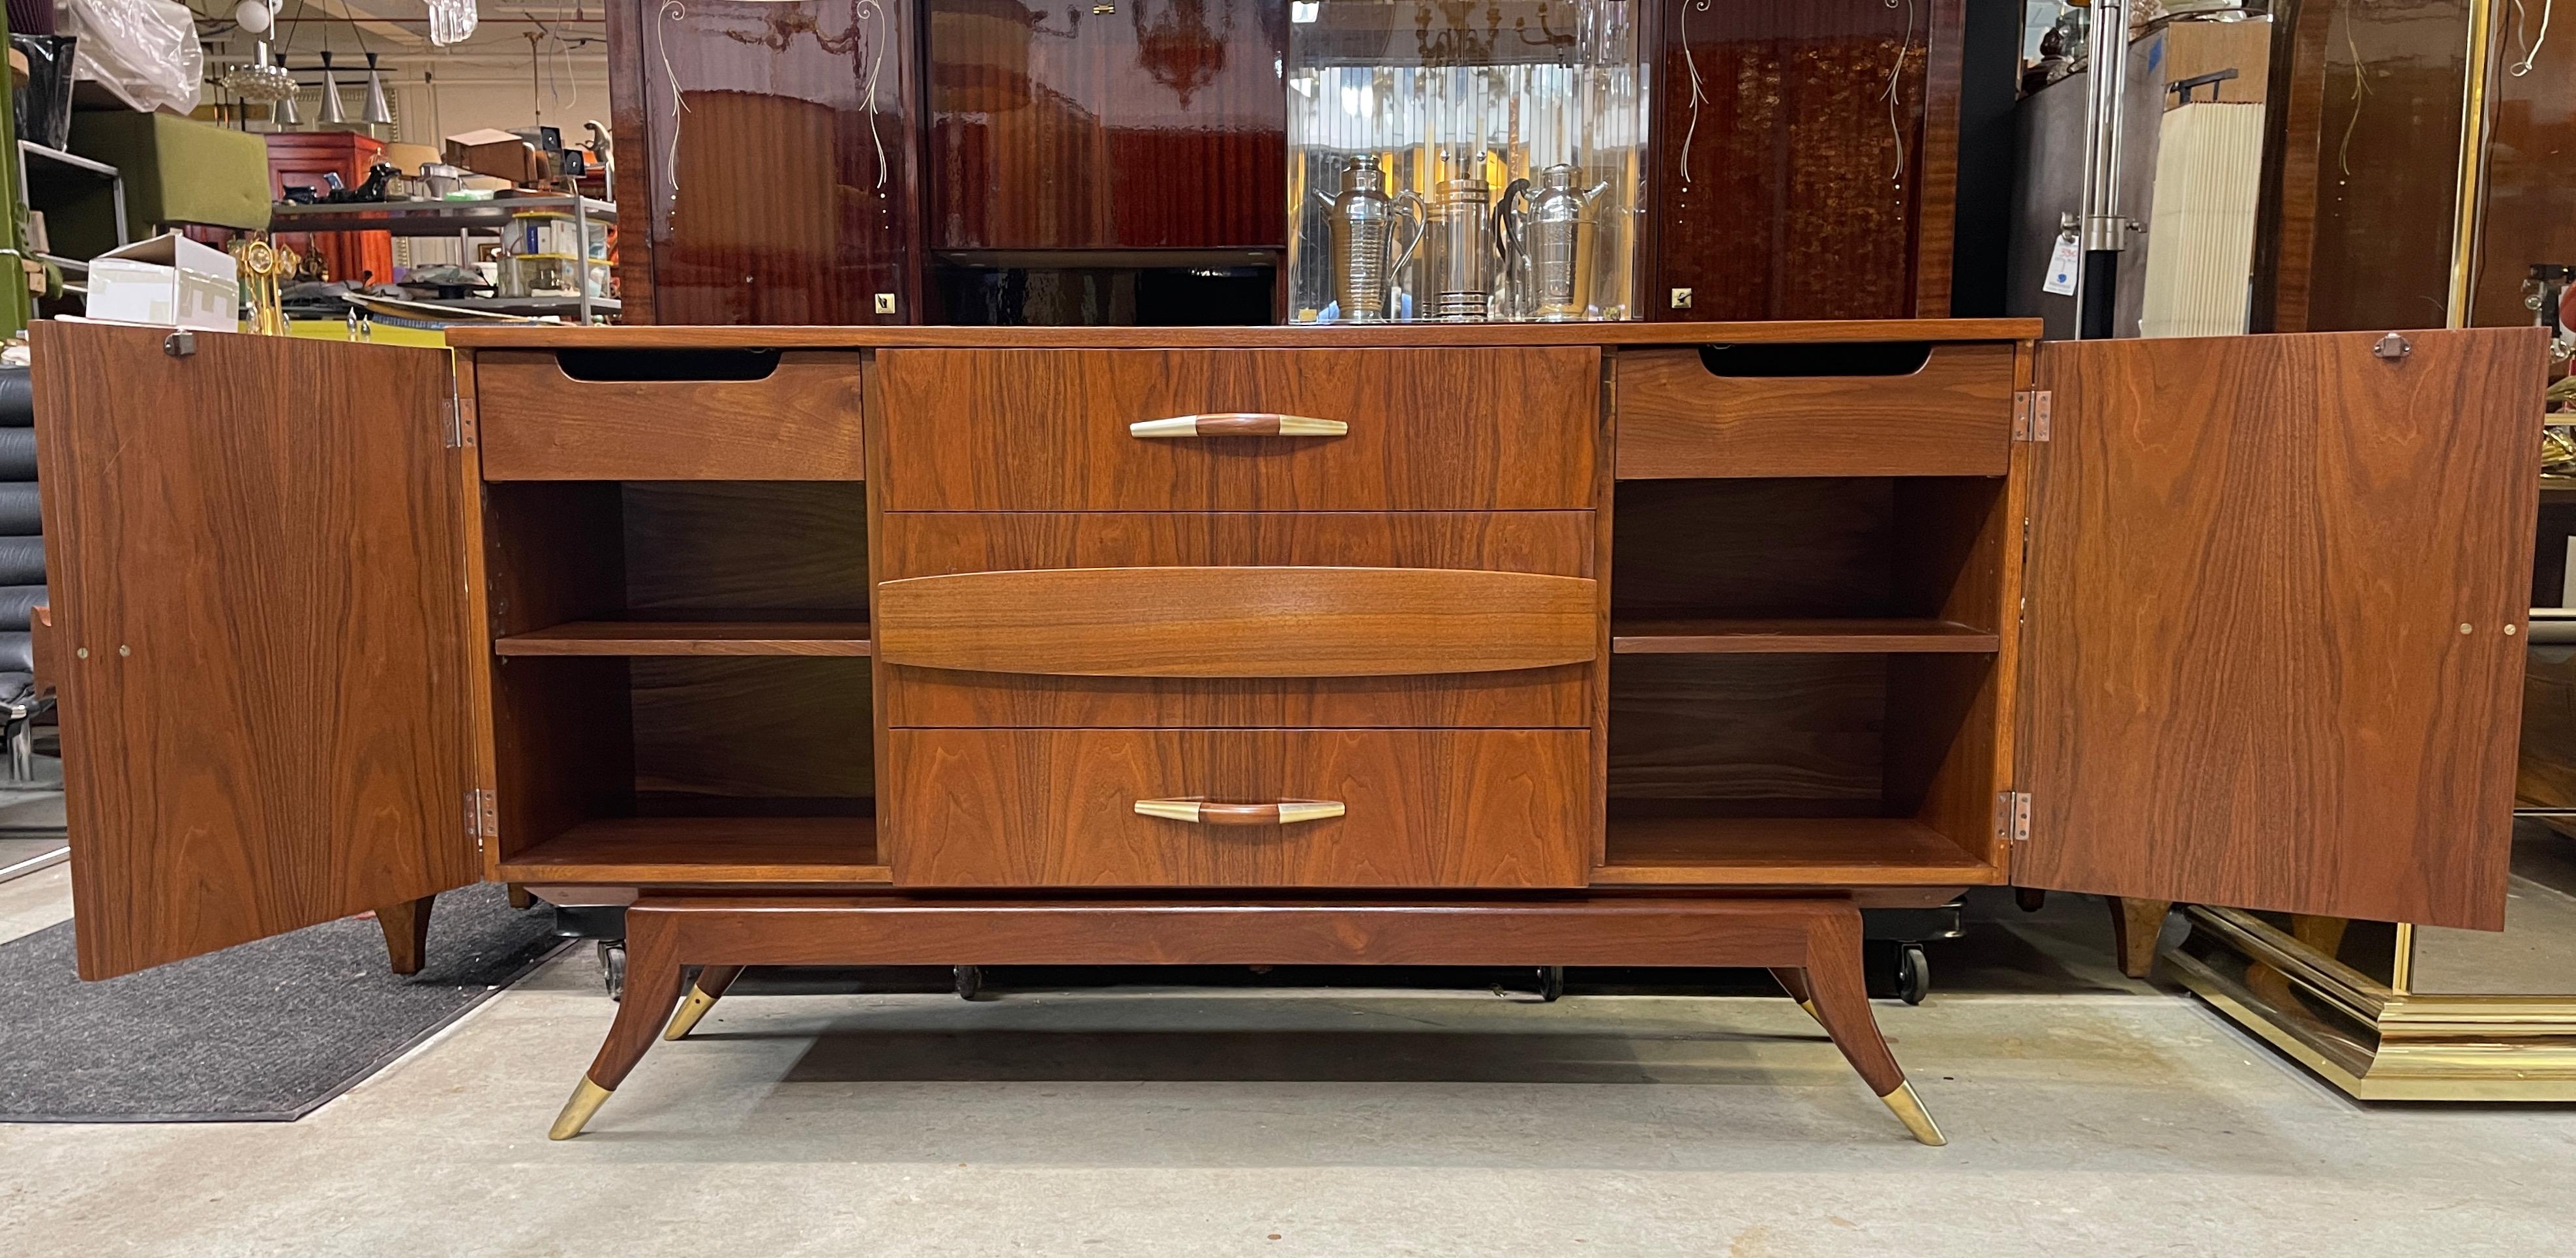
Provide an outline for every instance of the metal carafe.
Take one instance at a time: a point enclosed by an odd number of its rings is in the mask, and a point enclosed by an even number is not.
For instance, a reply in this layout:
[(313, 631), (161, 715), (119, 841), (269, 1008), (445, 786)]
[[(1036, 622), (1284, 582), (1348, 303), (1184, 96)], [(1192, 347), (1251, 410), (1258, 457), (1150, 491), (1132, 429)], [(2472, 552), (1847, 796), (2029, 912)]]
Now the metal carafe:
[(1578, 189), (1576, 167), (1562, 163), (1541, 169), (1534, 187), (1518, 181), (1503, 200), (1502, 237), (1510, 315), (1557, 321), (1589, 319), (1594, 305), (1596, 206), (1608, 183)]
[(1487, 318), (1499, 259), (1494, 227), (1490, 186), (1482, 179), (1452, 179), (1436, 184), (1428, 211), (1425, 251), (1428, 276), (1423, 288), (1428, 291), (1432, 318), (1447, 320), (1481, 320)]
[[(1338, 317), (1345, 322), (1374, 322), (1394, 318), (1392, 282), (1421, 243), (1425, 231), (1420, 200), (1409, 189), (1391, 198), (1385, 191), (1386, 177), (1373, 153), (1353, 157), (1341, 173), (1339, 193), (1329, 201), (1329, 258)], [(1390, 258), (1401, 219), (1412, 222), (1411, 238)]]

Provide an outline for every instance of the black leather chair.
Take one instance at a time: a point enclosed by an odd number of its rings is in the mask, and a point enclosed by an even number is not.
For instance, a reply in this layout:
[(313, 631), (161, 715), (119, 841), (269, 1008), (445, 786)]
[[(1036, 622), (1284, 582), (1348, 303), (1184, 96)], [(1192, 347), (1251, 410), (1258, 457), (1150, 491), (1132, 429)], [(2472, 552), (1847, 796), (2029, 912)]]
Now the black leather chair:
[(4, 720), (11, 777), (21, 783), (33, 780), (32, 721), (52, 702), (36, 695), (30, 632), (31, 608), (46, 603), (46, 570), (39, 497), (32, 393), (28, 368), (0, 368), (0, 720)]

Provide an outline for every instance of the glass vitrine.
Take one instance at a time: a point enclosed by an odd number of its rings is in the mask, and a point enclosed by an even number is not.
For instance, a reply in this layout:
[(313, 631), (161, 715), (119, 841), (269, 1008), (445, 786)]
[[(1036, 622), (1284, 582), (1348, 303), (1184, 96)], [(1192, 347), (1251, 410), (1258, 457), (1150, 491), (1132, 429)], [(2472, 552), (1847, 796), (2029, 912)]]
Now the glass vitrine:
[(1638, 317), (1635, 288), (1647, 83), (1638, 61), (1638, 6), (1630, 0), (1290, 0), (1287, 64), (1289, 316), (1293, 322), (1614, 320)]

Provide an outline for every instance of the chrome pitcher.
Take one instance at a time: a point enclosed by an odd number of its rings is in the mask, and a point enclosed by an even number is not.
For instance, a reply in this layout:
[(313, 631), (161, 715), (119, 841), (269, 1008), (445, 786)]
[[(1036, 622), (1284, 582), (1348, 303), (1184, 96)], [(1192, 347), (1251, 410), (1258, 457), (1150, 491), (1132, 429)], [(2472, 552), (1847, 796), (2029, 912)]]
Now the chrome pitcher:
[(1482, 179), (1452, 179), (1435, 184), (1427, 215), (1425, 254), (1428, 276), (1423, 286), (1429, 295), (1430, 316), (1442, 320), (1482, 320), (1488, 317), (1499, 261), (1490, 186)]
[(1534, 186), (1518, 180), (1506, 194), (1499, 215), (1505, 272), (1507, 317), (1554, 321), (1581, 320), (1591, 317), (1594, 300), (1597, 204), (1610, 185), (1605, 181), (1588, 188), (1577, 188), (1578, 171), (1568, 163), (1542, 168)]
[[(1394, 317), (1392, 282), (1422, 242), (1425, 231), (1420, 199), (1408, 189), (1391, 198), (1385, 191), (1386, 177), (1373, 153), (1352, 157), (1340, 176), (1340, 191), (1329, 202), (1329, 252), (1334, 298), (1342, 322), (1378, 322)], [(1410, 240), (1390, 258), (1400, 221), (1410, 219), (1413, 228)]]

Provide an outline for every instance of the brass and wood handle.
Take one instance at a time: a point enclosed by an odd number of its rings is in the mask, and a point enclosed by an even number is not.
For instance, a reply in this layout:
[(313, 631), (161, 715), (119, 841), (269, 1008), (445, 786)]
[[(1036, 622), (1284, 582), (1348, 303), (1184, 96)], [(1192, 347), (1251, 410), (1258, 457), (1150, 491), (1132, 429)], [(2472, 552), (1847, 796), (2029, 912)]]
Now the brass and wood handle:
[(1235, 826), (1287, 825), (1345, 816), (1345, 805), (1338, 801), (1289, 800), (1266, 803), (1220, 803), (1198, 799), (1178, 798), (1137, 800), (1133, 810), (1140, 815), (1208, 825)]
[(1347, 435), (1347, 422), (1267, 412), (1219, 412), (1131, 422), (1130, 435), (1141, 439), (1160, 439), (1198, 437), (1329, 437)]

